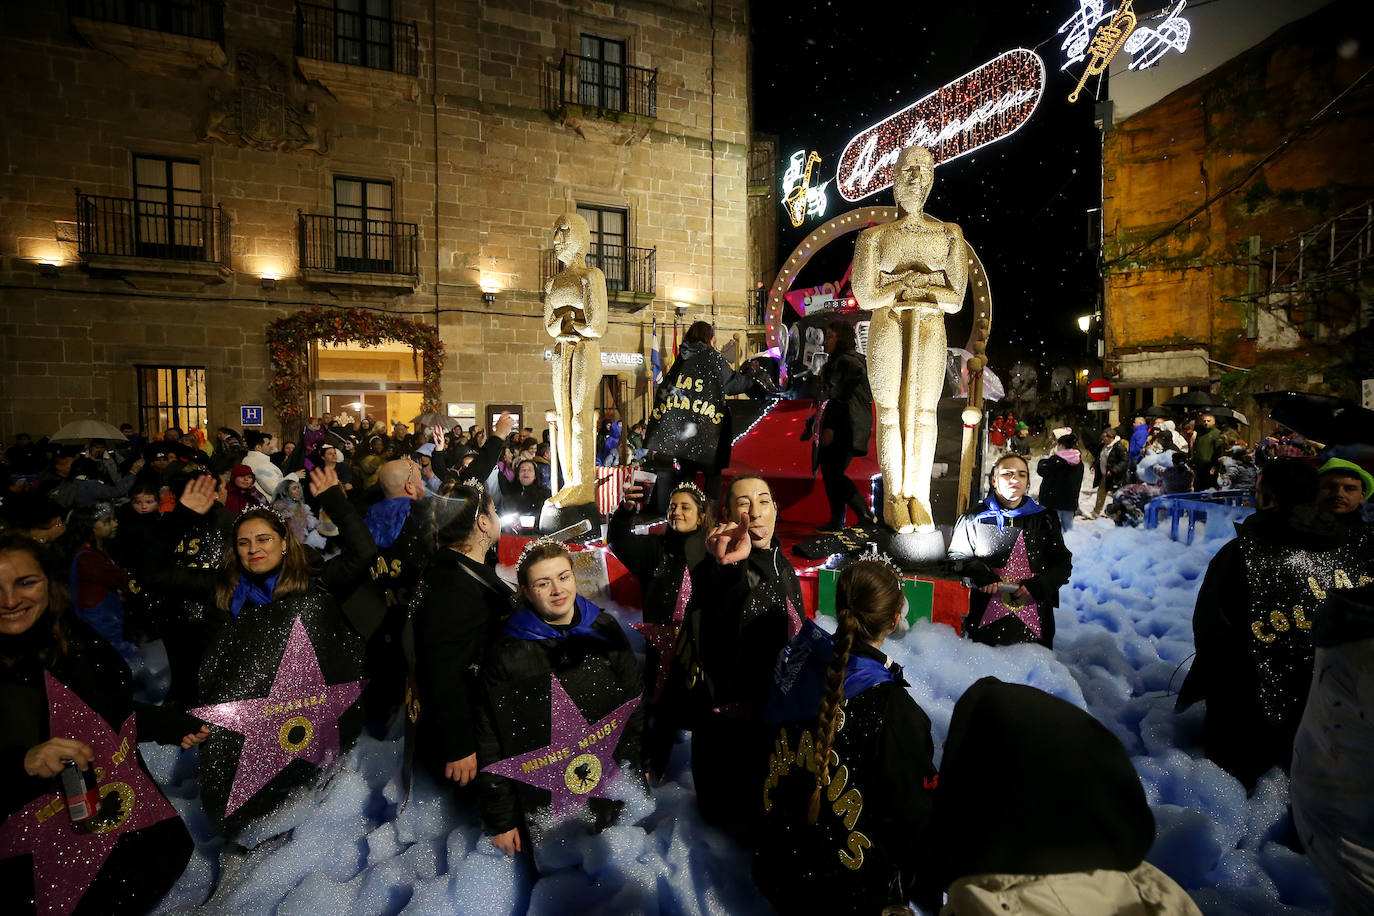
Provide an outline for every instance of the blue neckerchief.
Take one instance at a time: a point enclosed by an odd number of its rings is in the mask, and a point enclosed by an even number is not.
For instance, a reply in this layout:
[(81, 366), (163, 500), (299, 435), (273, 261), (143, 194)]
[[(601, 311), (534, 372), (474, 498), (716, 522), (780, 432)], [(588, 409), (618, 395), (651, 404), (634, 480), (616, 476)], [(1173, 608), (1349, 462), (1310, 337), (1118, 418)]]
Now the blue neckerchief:
[(269, 604), (273, 599), (273, 595), (281, 571), (268, 575), (260, 587), (246, 576), (241, 574), (238, 582), (232, 594), (229, 609), (232, 616), (237, 618), (245, 604), (249, 602), (259, 606)]
[(974, 518), (974, 522), (981, 522), (987, 519), (995, 519), (999, 530), (1004, 530), (1006, 518), (1024, 517), (1044, 511), (1044, 507), (1028, 496), (1024, 497), (1020, 505), (1013, 509), (1004, 509), (994, 496), (990, 495), (983, 502), (984, 509), (976, 514)]
[[(829, 667), (834, 649), (833, 638), (809, 619), (803, 622), (801, 630), (779, 655), (775, 668), (773, 682), (764, 715), (765, 723), (776, 724), (810, 721), (816, 717), (824, 691)], [(846, 665), (844, 696), (851, 699), (872, 687), (897, 679), (897, 673), (877, 660), (851, 652)]]
[(549, 639), (562, 640), (575, 635), (591, 637), (604, 642), (608, 639), (591, 626), (601, 612), (599, 608), (580, 595), (576, 599), (575, 606), (574, 625), (565, 629), (556, 628), (544, 620), (529, 605), (522, 604), (505, 624), (503, 632), (518, 639), (535, 641)]
[(392, 545), (398, 537), (412, 507), (413, 501), (408, 497), (397, 497), (382, 500), (371, 507), (368, 512), (365, 523), (379, 549), (384, 549)]

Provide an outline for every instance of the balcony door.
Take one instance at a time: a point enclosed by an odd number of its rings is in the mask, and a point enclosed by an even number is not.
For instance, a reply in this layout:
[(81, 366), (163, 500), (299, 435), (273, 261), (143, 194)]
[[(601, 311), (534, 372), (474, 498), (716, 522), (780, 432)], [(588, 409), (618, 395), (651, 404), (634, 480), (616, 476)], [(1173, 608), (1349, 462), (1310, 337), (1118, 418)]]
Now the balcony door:
[(334, 184), (335, 196), (335, 260), (337, 269), (350, 271), (392, 273), (394, 266), (394, 227), (393, 190), (390, 182), (336, 176)]
[(335, 62), (389, 71), (393, 70), (393, 42), (390, 0), (335, 0)]
[(201, 260), (205, 258), (205, 209), (202, 204), (199, 164), (196, 160), (147, 156), (134, 156), (134, 233), (137, 256), (183, 260)]
[(579, 105), (611, 111), (625, 111), (625, 42), (583, 33), (581, 39), (579, 78)]
[(587, 221), (590, 231), (590, 243), (586, 261), (588, 266), (600, 268), (605, 276), (608, 291), (619, 291), (627, 289), (628, 273), (627, 259), (629, 255), (627, 232), (628, 217), (626, 210), (622, 209), (579, 205), (576, 212)]

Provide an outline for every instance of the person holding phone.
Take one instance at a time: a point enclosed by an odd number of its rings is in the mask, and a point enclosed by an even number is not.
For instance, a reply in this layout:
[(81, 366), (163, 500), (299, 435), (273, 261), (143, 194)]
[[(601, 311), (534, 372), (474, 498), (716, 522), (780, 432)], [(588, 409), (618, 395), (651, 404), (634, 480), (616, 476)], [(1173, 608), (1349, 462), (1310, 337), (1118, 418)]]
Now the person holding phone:
[(647, 721), (644, 742), (646, 767), (653, 776), (662, 776), (678, 728), (682, 727), (682, 691), (668, 688), (681, 683), (669, 677), (687, 607), (692, 591), (691, 569), (705, 558), (705, 535), (709, 520), (706, 495), (694, 485), (677, 486), (670, 494), (666, 528), (661, 534), (634, 534), (634, 515), (650, 498), (643, 480), (625, 486), (624, 498), (609, 522), (608, 539), (612, 553), (639, 579), (643, 596), (643, 624), (638, 627), (645, 636), (645, 666), (643, 676)]

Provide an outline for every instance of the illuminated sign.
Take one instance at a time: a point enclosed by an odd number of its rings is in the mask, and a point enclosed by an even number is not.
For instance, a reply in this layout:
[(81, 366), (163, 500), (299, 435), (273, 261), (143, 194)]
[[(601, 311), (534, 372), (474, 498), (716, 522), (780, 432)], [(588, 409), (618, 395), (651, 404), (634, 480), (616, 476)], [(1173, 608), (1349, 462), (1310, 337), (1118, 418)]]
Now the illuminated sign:
[(1125, 43), (1125, 50), (1133, 55), (1129, 70), (1140, 70), (1152, 66), (1171, 49), (1182, 53), (1186, 51), (1191, 33), (1190, 23), (1179, 15), (1186, 4), (1186, 0), (1179, 0), (1178, 4), (1157, 28), (1139, 26)]
[(1156, 27), (1139, 25), (1130, 0), (1124, 0), (1119, 8), (1104, 11), (1104, 0), (1079, 0), (1079, 9), (1059, 28), (1058, 33), (1066, 36), (1061, 46), (1066, 58), (1061, 70), (1089, 59), (1076, 87), (1067, 99), (1074, 102), (1088, 79), (1105, 71), (1113, 57), (1122, 49), (1133, 55), (1128, 69), (1139, 70), (1153, 66), (1171, 49), (1182, 53), (1186, 51), (1191, 34), (1191, 24), (1180, 15), (1188, 0), (1179, 0), (1178, 5), (1166, 14), (1160, 13), (1164, 21)]
[(1136, 25), (1137, 19), (1131, 7), (1131, 0), (1125, 0), (1122, 4), (1111, 16), (1110, 20), (1098, 28), (1087, 48), (1090, 58), (1075, 88), (1068, 97), (1069, 102), (1075, 102), (1087, 80), (1092, 76), (1100, 74), (1106, 70), (1111, 60), (1125, 44)]
[(1045, 80), (1043, 60), (1033, 52), (1023, 48), (1008, 51), (854, 136), (845, 147), (837, 168), (836, 186), (847, 201), (857, 201), (893, 185), (893, 169), (901, 149), (914, 145), (930, 148), (936, 164), (950, 161), (1012, 134), (1031, 117), (1043, 93)]
[(799, 150), (792, 155), (782, 180), (783, 203), (793, 227), (800, 227), (807, 216), (823, 216), (828, 203), (825, 191), (829, 180), (816, 187), (810, 186), (813, 168), (822, 160), (815, 150), (808, 153)]

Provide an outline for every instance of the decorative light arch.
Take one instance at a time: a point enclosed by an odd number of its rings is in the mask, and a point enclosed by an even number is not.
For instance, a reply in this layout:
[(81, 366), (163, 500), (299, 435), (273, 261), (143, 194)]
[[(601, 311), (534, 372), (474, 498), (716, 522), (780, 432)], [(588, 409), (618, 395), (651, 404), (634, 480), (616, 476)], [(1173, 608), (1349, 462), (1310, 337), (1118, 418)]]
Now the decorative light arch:
[[(897, 220), (898, 208), (891, 206), (872, 206), (857, 209), (837, 216), (818, 227), (799, 244), (785, 261), (768, 294), (765, 316), (768, 347), (777, 347), (780, 343), (779, 333), (786, 304), (785, 296), (791, 289), (799, 273), (812, 256), (837, 239), (872, 226)], [(969, 294), (972, 298), (973, 320), (966, 348), (977, 357), (983, 357), (990, 329), (992, 308), (990, 285), (983, 265), (972, 245), (968, 243), (969, 259)]]

